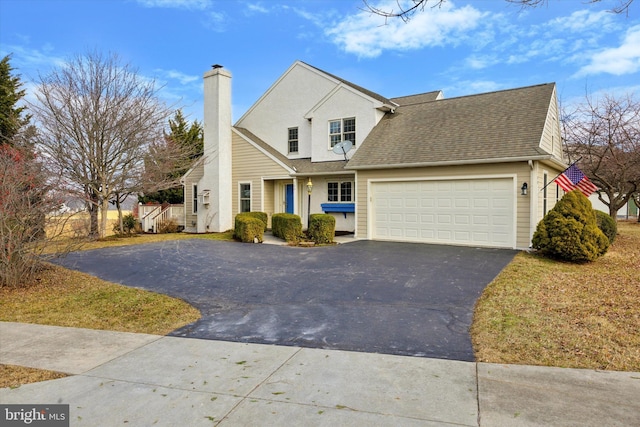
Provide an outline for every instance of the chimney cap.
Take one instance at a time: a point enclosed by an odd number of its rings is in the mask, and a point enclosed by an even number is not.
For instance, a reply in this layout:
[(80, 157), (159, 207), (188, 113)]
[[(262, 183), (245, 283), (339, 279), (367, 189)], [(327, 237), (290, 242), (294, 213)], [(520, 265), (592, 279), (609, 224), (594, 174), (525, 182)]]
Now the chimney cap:
[(215, 64), (211, 66), (213, 67), (211, 68), (216, 69), (223, 68), (223, 66), (219, 64)]

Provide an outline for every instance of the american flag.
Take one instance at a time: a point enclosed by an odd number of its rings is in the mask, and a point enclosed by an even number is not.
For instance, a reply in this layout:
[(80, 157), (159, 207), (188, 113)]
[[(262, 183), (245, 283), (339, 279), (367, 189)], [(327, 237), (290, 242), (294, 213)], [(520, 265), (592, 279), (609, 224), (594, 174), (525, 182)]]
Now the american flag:
[(597, 187), (592, 183), (576, 165), (573, 164), (554, 180), (564, 190), (567, 192), (578, 189), (588, 198), (593, 192), (597, 191)]

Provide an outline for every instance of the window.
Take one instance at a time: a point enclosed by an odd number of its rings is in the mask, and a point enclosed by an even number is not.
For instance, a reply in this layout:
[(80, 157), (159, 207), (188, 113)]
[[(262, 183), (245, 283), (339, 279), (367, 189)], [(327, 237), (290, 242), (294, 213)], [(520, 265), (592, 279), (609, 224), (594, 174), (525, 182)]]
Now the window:
[(346, 182), (329, 182), (327, 187), (328, 197), (329, 202), (352, 202), (352, 193), (353, 183), (348, 181)]
[(548, 183), (548, 176), (547, 172), (544, 172), (543, 175), (543, 215), (547, 215), (548, 203), (548, 195), (547, 191)]
[(343, 202), (351, 202), (352, 200), (352, 183), (350, 182), (344, 182), (340, 184), (340, 201)]
[(195, 214), (197, 213), (198, 205), (198, 195), (197, 197), (198, 192), (198, 188), (196, 184), (193, 184), (192, 187), (193, 195), (192, 193), (193, 204), (192, 209), (192, 213)]
[(356, 139), (356, 117), (346, 118), (337, 120), (333, 120), (329, 122), (329, 132), (330, 148), (334, 147), (338, 142), (349, 140), (355, 145)]
[(331, 202), (335, 202), (339, 201), (339, 183), (335, 182), (329, 182), (328, 185), (328, 201)]
[(291, 153), (298, 153), (299, 148), (298, 139), (298, 129), (299, 128), (295, 127), (293, 128), (289, 128), (288, 131), (288, 152)]
[(251, 212), (251, 184), (246, 183), (244, 184), (240, 184), (240, 212)]

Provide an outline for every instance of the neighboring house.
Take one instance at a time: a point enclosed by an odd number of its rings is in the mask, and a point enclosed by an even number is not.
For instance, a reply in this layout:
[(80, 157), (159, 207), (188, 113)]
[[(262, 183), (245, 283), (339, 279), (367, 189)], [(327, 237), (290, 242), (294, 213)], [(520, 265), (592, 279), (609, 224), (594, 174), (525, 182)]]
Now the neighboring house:
[[(622, 219), (628, 219), (636, 217), (637, 218), (639, 209), (635, 204), (633, 200), (631, 200), (620, 208), (617, 212), (617, 218)], [(594, 209), (610, 214), (608, 205), (600, 201), (599, 197), (597, 193), (593, 193), (589, 198), (591, 202)], [(608, 197), (604, 192), (602, 195), (605, 200), (609, 201)]]
[[(508, 248), (528, 248), (537, 223), (563, 194), (555, 184), (542, 188), (566, 167), (562, 152), (555, 83), (447, 99), (439, 91), (395, 98), (386, 98), (298, 60), (273, 84), (235, 124), (231, 125), (231, 73), (218, 65), (204, 75), (204, 157), (184, 176), (186, 232), (222, 232), (232, 228), (234, 215), (243, 211), (264, 211), (270, 219), (274, 213), (288, 212), (300, 215), (305, 227), (309, 213), (326, 212), (336, 216), (336, 229), (354, 232), (356, 238)], [(335, 154), (335, 144), (347, 140), (354, 142), (350, 152)], [(307, 186), (310, 182), (313, 186), (309, 197)]]

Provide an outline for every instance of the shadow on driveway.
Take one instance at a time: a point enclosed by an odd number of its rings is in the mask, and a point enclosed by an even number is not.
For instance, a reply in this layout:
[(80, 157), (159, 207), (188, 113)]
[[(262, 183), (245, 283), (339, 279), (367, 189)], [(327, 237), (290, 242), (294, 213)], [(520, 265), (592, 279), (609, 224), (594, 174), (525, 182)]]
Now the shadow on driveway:
[(73, 253), (58, 261), (60, 265), (85, 272), (112, 282), (166, 294), (183, 299), (199, 309), (203, 315), (200, 320), (175, 331), (171, 335), (185, 337), (418, 356), (467, 361), (474, 361), (469, 331), (475, 302), (485, 287), (512, 259), (517, 252), (512, 250), (475, 248), (404, 243), (360, 241), (343, 245), (311, 248), (247, 244), (191, 239), (125, 247), (118, 247)]

